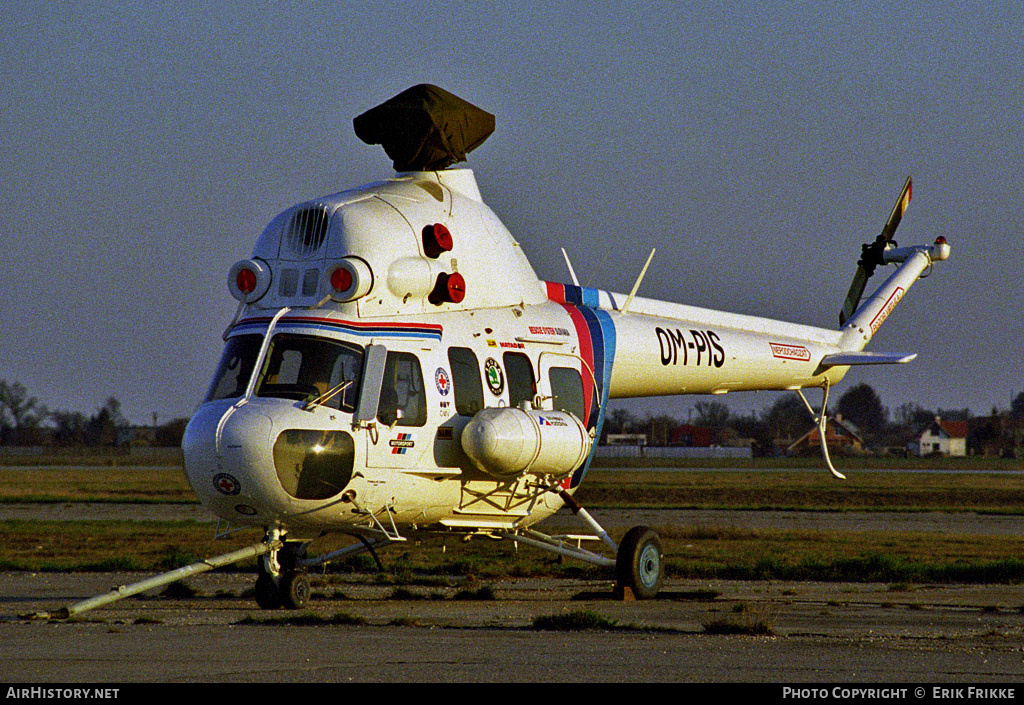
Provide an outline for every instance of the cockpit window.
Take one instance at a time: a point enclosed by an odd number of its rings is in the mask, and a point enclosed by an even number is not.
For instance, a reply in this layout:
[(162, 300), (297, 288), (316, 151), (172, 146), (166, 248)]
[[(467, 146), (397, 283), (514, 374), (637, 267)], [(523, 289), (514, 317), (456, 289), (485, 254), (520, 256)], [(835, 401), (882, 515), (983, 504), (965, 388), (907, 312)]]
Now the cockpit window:
[(207, 393), (206, 401), (239, 397), (244, 395), (263, 340), (263, 335), (252, 334), (236, 336), (228, 339), (214, 378)]
[(282, 333), (273, 337), (255, 392), (259, 397), (274, 397), (307, 401), (315, 400), (322, 405), (348, 412), (354, 412), (362, 369), (363, 351), (361, 347), (331, 339)]
[[(355, 409), (362, 371), (363, 349), (354, 345), (326, 338), (281, 333), (273, 337), (255, 391), (256, 396), (285, 398), (304, 401), (319, 400), (318, 404), (350, 412)], [(206, 401), (244, 396), (264, 338), (260, 334), (235, 336), (228, 340), (213, 382), (207, 395)]]

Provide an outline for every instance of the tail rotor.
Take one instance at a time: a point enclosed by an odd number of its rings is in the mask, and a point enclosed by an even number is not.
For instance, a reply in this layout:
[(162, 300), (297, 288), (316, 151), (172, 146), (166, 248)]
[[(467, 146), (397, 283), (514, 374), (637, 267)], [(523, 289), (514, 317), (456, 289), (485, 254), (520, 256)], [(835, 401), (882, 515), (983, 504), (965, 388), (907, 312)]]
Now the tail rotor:
[(908, 176), (894, 207), (882, 231), (873, 242), (862, 245), (862, 255), (858, 263), (858, 267), (840, 313), (840, 325), (842, 326), (856, 311), (868, 280), (878, 265), (884, 263), (883, 253), (890, 244), (897, 228), (911, 199), (912, 179)]

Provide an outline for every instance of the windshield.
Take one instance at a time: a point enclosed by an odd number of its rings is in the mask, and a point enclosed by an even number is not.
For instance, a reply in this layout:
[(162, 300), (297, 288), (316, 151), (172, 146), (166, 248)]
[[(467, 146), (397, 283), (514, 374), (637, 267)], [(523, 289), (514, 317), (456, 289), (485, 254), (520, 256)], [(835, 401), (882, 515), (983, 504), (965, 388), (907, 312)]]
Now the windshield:
[[(282, 333), (273, 337), (255, 389), (256, 396), (292, 399), (302, 401), (318, 400), (319, 404), (344, 411), (353, 412), (356, 404), (362, 367), (363, 349), (358, 346), (326, 338)], [(261, 335), (241, 335), (229, 340), (207, 401), (243, 395), (257, 357), (262, 339)]]
[(220, 399), (239, 397), (244, 395), (263, 340), (263, 335), (252, 334), (236, 336), (228, 339), (215, 375), (207, 394), (205, 401)]

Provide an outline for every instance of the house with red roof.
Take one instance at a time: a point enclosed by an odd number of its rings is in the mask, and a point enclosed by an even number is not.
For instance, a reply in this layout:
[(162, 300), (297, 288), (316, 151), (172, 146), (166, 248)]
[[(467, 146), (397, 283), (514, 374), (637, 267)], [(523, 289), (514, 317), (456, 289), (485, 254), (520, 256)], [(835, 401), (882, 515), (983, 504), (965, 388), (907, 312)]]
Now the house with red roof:
[(912, 440), (908, 443), (907, 448), (910, 453), (917, 456), (924, 456), (936, 454), (959, 457), (966, 456), (967, 452), (968, 421), (947, 421), (938, 416)]
[[(863, 439), (858, 429), (841, 414), (837, 414), (833, 417), (828, 417), (826, 424), (826, 441), (830, 449), (848, 451), (856, 454), (863, 452)], [(820, 436), (816, 426), (812, 426), (805, 434), (789, 445), (786, 449), (786, 455), (797, 455), (820, 451)]]

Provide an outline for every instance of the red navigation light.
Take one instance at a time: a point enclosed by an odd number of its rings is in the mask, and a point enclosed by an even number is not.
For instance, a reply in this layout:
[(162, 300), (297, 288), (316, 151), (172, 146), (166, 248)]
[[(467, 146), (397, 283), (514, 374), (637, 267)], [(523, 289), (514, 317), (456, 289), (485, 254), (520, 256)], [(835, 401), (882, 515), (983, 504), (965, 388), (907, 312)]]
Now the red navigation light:
[(239, 301), (248, 304), (254, 303), (263, 297), (268, 290), (272, 277), (271, 272), (267, 263), (257, 258), (252, 258), (238, 261), (229, 269), (227, 283), (231, 295)]
[(330, 280), (331, 285), (335, 292), (348, 292), (352, 287), (353, 279), (352, 274), (349, 269), (343, 266), (339, 266), (331, 273)]
[(442, 224), (438, 223), (423, 227), (422, 237), (424, 252), (428, 257), (435, 259), (443, 253), (453, 249), (453, 238), (448, 228)]
[(447, 283), (448, 298), (453, 303), (461, 303), (465, 296), (466, 290), (464, 278), (457, 272), (448, 276)]
[(450, 251), (453, 246), (453, 238), (448, 228), (442, 224), (435, 224), (433, 230), (434, 239), (435, 239), (439, 247), (444, 251)]
[(358, 257), (348, 256), (325, 268), (324, 273), (327, 285), (331, 292), (330, 296), (335, 302), (342, 303), (356, 300), (367, 294), (373, 286), (373, 274), (368, 264)]
[(466, 287), (464, 279), (458, 272), (450, 274), (442, 272), (437, 277), (434, 288), (427, 297), (429, 302), (438, 306), (446, 302), (455, 303), (461, 303), (465, 297)]
[(935, 241), (935, 244), (946, 244), (947, 242), (946, 238), (943, 236), (938, 236)]
[(257, 274), (250, 269), (243, 268), (238, 271), (236, 278), (236, 284), (239, 291), (246, 295), (251, 294), (257, 288)]

